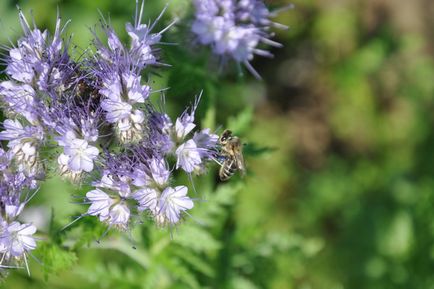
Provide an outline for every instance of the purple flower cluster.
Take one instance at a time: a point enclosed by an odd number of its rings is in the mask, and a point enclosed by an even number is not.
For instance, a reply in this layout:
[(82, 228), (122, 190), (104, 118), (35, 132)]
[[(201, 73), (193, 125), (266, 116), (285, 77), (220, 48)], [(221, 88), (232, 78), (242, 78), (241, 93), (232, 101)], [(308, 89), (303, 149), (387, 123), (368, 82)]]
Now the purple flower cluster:
[(203, 45), (207, 45), (211, 46), (213, 51), (216, 55), (234, 60), (238, 63), (244, 64), (249, 71), (254, 75), (259, 78), (258, 74), (249, 63), (253, 58), (255, 54), (267, 57), (272, 57), (271, 53), (259, 47), (260, 43), (277, 47), (281, 47), (280, 43), (275, 42), (270, 39), (273, 35), (270, 31), (271, 26), (282, 28), (287, 27), (269, 20), (276, 14), (269, 11), (262, 0), (194, 0), (195, 12), (195, 18), (191, 28), (192, 32), (196, 35), (198, 42)]
[(23, 261), (28, 269), (27, 256), (32, 250), (36, 248), (36, 242), (33, 235), (36, 231), (36, 227), (29, 223), (21, 223), (16, 219), (22, 211), (25, 205), (31, 199), (30, 192), (37, 187), (36, 179), (30, 177), (19, 167), (14, 166), (13, 161), (16, 156), (12, 150), (6, 151), (0, 148), (0, 168), (1, 172), (0, 177), (0, 253), (1, 257), (0, 262), (0, 268), (4, 268), (19, 267)]
[[(192, 133), (195, 127), (194, 120), (194, 115), (199, 98), (192, 108), (183, 112), (176, 120), (175, 125), (167, 114), (157, 111), (151, 106), (147, 107), (143, 136), (138, 143), (129, 144), (128, 151), (116, 154), (106, 151), (102, 159), (103, 167), (102, 178), (92, 183), (95, 188), (85, 195), (91, 204), (86, 214), (96, 216), (110, 226), (125, 230), (129, 228), (133, 216), (141, 216), (142, 212), (146, 212), (159, 226), (172, 225), (178, 223), (181, 217), (181, 213), (193, 207), (193, 201), (187, 194), (188, 189), (185, 185), (173, 186), (171, 176), (174, 170), (181, 170), (190, 176), (204, 174), (207, 162), (214, 160), (217, 154), (218, 136), (207, 129)], [(173, 159), (173, 165), (170, 169), (170, 164)]]
[(167, 114), (156, 109), (149, 100), (152, 91), (146, 71), (161, 65), (157, 48), (163, 32), (172, 25), (157, 33), (152, 32), (161, 14), (152, 25), (141, 24), (143, 3), (136, 16), (135, 23), (126, 25), (126, 31), (129, 37), (129, 44), (123, 43), (112, 28), (104, 20), (102, 25), (107, 41), (94, 37), (95, 53), (89, 52), (77, 61), (72, 57), (63, 36), (65, 28), (58, 18), (54, 36), (35, 27), (31, 28), (20, 10), (19, 15), (24, 34), (4, 58), (8, 80), (0, 82), (0, 101), (7, 119), (3, 123), (0, 140), (7, 142), (7, 151), (0, 149), (0, 263), (2, 267), (15, 266), (22, 260), (27, 261), (26, 256), (37, 246), (32, 236), (36, 231), (35, 225), (19, 223), (16, 219), (42, 180), (56, 174), (75, 183), (91, 184), (94, 188), (86, 193), (84, 203), (89, 205), (88, 210), (80, 216), (94, 216), (112, 228), (127, 230), (134, 224), (150, 217), (158, 226), (173, 226), (194, 206), (193, 199), (189, 197), (187, 185), (176, 184), (173, 177), (175, 170), (190, 176), (206, 173), (206, 164), (215, 159), (218, 153), (218, 137), (208, 129), (196, 130), (195, 115), (200, 97), (173, 122)]
[(73, 64), (68, 55), (66, 47), (61, 38), (63, 30), (60, 25), (60, 19), (57, 20), (55, 32), (52, 37), (47, 31), (42, 31), (35, 27), (31, 28), (21, 10), (19, 14), (20, 22), (24, 32), (24, 36), (18, 40), (17, 46), (11, 47), (5, 57), (6, 72), (10, 79), (0, 83), (0, 98), (4, 114), (9, 118), (3, 121), (3, 129), (0, 133), (0, 140), (7, 141), (7, 151), (0, 148), (0, 248), (1, 257), (0, 267), (10, 267), (19, 266), (23, 259), (27, 268), (27, 254), (36, 247), (36, 242), (32, 236), (36, 231), (36, 227), (29, 223), (23, 224), (17, 220), (25, 205), (37, 189), (39, 181), (45, 178), (46, 170), (41, 155), (53, 137), (59, 122), (54, 109), (57, 103), (61, 103), (69, 93), (74, 71)]

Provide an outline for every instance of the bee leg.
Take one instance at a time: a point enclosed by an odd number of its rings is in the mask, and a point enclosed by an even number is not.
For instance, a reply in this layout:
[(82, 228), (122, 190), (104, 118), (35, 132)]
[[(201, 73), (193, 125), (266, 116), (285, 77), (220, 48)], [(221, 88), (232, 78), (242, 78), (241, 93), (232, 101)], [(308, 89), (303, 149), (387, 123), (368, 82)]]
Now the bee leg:
[(218, 156), (216, 157), (211, 157), (212, 160), (216, 162), (219, 166), (223, 166), (223, 164), (226, 158), (222, 156)]

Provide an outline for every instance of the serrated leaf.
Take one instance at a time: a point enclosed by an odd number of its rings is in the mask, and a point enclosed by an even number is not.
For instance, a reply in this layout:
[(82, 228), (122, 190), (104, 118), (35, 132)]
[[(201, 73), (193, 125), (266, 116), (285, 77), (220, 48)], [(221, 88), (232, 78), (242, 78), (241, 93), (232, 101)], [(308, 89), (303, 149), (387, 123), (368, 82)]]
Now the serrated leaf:
[(183, 226), (177, 233), (174, 237), (173, 242), (190, 249), (196, 252), (206, 252), (218, 250), (221, 246), (219, 242), (213, 238), (213, 236), (204, 228), (197, 227), (191, 226)]
[(75, 244), (74, 243), (74, 248), (79, 248), (85, 245), (89, 245), (90, 243), (94, 242), (100, 238), (108, 228), (96, 218), (92, 216), (88, 216), (83, 218), (82, 220), (76, 222), (73, 226), (77, 226), (78, 232), (74, 232), (77, 234), (77, 240)]
[(203, 258), (199, 257), (196, 255), (188, 251), (180, 249), (175, 249), (174, 251), (173, 249), (173, 254), (179, 257), (184, 261), (190, 265), (196, 270), (207, 276), (212, 278), (215, 274), (214, 270), (208, 263), (204, 262)]
[(42, 261), (43, 265), (43, 269), (47, 278), (49, 274), (56, 274), (62, 271), (64, 271), (72, 267), (76, 263), (78, 259), (75, 252), (63, 249), (58, 246), (54, 244), (43, 243), (41, 242), (35, 251), (35, 255)]
[(233, 204), (234, 200), (234, 199), (236, 195), (242, 187), (242, 185), (241, 184), (231, 185), (233, 184), (229, 184), (227, 185), (223, 185), (219, 187), (215, 193), (215, 197), (212, 199), (219, 204), (225, 205), (229, 205)]
[[(193, 272), (189, 271), (187, 267), (183, 266), (179, 259), (172, 256), (173, 257), (169, 258), (161, 259), (163, 260), (165, 269), (169, 271), (171, 275), (177, 279), (177, 280), (182, 282), (186, 284), (189, 288), (193, 289), (197, 288), (199, 289), (200, 287), (199, 283), (195, 276)], [(174, 282), (175, 284), (178, 282)]]

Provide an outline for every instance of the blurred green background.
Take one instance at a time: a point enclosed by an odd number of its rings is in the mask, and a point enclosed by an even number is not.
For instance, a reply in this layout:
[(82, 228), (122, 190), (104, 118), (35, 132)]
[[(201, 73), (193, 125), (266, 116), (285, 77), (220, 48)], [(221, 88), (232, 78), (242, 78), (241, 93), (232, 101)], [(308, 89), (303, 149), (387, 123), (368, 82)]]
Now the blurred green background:
[[(86, 188), (79, 188), (55, 178), (46, 183), (26, 211), (27, 218), (36, 222), (43, 240), (34, 255), (42, 264), (31, 260), (31, 278), (22, 270), (11, 271), (0, 288), (224, 288), (245, 289), (268, 288), (278, 289), (409, 288), (434, 288), (434, 61), (434, 2), (429, 0), (267, 1), (273, 8), (295, 3), (295, 9), (279, 14), (276, 21), (291, 27), (286, 31), (276, 31), (276, 40), (286, 45), (281, 49), (273, 49), (274, 59), (255, 59), (253, 65), (265, 80), (257, 81), (247, 74), (241, 78), (235, 71), (220, 76), (205, 51), (190, 47), (190, 38), (179, 35), (188, 28), (182, 21), (164, 37), (179, 45), (163, 47), (162, 59), (173, 67), (158, 70), (159, 76), (153, 76), (154, 88), (170, 86), (166, 96), (172, 117), (193, 101), (193, 96), (203, 89), (204, 94), (198, 114), (203, 126), (232, 128), (246, 143), (247, 177), (222, 184), (216, 182), (216, 167), (207, 176), (196, 180), (196, 187), (205, 201), (197, 203), (192, 215), (171, 233), (148, 224), (139, 225), (133, 232), (137, 250), (124, 235), (111, 232), (98, 245), (95, 241), (105, 229), (93, 218), (86, 218), (62, 233), (59, 229), (87, 207), (71, 204), (70, 194), (82, 195)], [(38, 26), (53, 28), (58, 7), (63, 19), (73, 19), (66, 32), (72, 34), (77, 56), (92, 38), (88, 29), (98, 23), (98, 8), (104, 16), (110, 15), (111, 23), (125, 40), (124, 23), (132, 20), (134, 1), (83, 0), (47, 1), (18, 1), (25, 14), (32, 10)], [(1, 0), (0, 5), (0, 42), (6, 44), (21, 35), (14, 0)], [(159, 28), (175, 17), (189, 17), (189, 0), (172, 0)], [(145, 19), (155, 19), (164, 5), (164, 1), (146, 0)]]

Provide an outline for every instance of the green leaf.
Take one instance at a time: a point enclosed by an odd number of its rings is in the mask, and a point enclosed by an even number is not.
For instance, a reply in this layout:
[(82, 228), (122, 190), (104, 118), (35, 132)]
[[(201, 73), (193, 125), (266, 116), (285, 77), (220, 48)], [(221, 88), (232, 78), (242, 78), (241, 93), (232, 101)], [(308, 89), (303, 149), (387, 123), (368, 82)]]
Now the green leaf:
[(78, 259), (75, 252), (64, 249), (54, 244), (50, 244), (45, 242), (40, 242), (36, 250), (35, 251), (35, 255), (42, 261), (43, 265), (43, 270), (45, 274), (45, 278), (48, 278), (49, 274), (56, 274), (62, 271), (68, 270), (76, 263)]
[(220, 243), (216, 240), (213, 237), (205, 228), (196, 227), (191, 225), (189, 226), (185, 226), (181, 227), (175, 236), (173, 242), (190, 249), (196, 252), (205, 252), (214, 251), (220, 248)]
[(214, 269), (206, 262), (205, 262), (203, 258), (196, 255), (188, 251), (181, 248), (173, 250), (173, 254), (179, 257), (184, 261), (190, 265), (196, 270), (209, 277), (214, 277), (215, 275)]
[(227, 122), (227, 128), (233, 131), (235, 135), (240, 135), (245, 134), (248, 129), (250, 128), (252, 119), (253, 117), (253, 107), (249, 106), (248, 106), (241, 112), (235, 117), (230, 117)]
[(164, 264), (165, 269), (169, 271), (171, 276), (177, 279), (172, 283), (178, 283), (176, 281), (180, 281), (188, 286), (188, 288), (195, 289), (195, 288), (199, 289), (200, 287), (199, 283), (195, 276), (193, 272), (189, 271), (187, 267), (183, 265), (179, 259), (171, 257), (162, 259), (162, 261)]
[(247, 156), (259, 156), (264, 154), (273, 152), (277, 150), (277, 148), (269, 147), (265, 146), (261, 146), (256, 143), (246, 143), (244, 146), (243, 150), (243, 154)]

